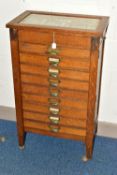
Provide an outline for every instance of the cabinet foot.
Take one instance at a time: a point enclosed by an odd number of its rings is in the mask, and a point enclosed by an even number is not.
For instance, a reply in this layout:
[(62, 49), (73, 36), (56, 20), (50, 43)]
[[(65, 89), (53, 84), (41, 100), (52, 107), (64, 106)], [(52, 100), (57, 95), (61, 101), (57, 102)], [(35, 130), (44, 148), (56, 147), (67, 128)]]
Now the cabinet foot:
[(4, 136), (0, 136), (0, 142), (5, 142), (6, 138)]
[(20, 135), (18, 135), (19, 147), (19, 149), (23, 150), (25, 145), (25, 141), (26, 133), (24, 132)]
[(6, 138), (4, 136), (0, 136), (0, 142), (5, 142)]
[(21, 150), (24, 150), (25, 146), (23, 145), (24, 146), (19, 146), (20, 151)]
[(86, 157), (89, 159), (87, 160), (92, 159), (93, 153), (94, 140), (95, 138), (93, 135), (92, 137), (88, 138), (90, 137), (87, 137), (86, 146)]
[(89, 160), (85, 154), (83, 157), (82, 155), (82, 160), (83, 162), (87, 162)]

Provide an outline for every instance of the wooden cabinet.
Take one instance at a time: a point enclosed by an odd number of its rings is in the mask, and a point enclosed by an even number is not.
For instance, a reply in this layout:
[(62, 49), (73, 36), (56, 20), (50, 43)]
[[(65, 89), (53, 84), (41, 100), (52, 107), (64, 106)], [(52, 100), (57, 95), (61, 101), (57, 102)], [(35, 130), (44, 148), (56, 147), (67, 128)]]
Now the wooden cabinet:
[(25, 132), (32, 132), (52, 136), (80, 140), (86, 143), (86, 157), (84, 158), (90, 159), (92, 155), (93, 142), (95, 134), (96, 128), (99, 99), (103, 53), (104, 49), (104, 42), (109, 18), (100, 16), (72, 15), (68, 14), (52, 13), (27, 11), (22, 14), (7, 24), (10, 29), (10, 35), (12, 59), (14, 83), (16, 108), (19, 145), (20, 147), (24, 146), (24, 138)]

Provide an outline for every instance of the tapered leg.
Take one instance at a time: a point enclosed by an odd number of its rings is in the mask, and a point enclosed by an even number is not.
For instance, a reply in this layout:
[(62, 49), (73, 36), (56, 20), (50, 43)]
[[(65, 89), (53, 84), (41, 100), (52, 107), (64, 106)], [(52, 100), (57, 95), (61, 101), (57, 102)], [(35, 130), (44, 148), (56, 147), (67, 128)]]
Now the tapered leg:
[(93, 134), (91, 134), (87, 136), (86, 141), (86, 156), (88, 160), (91, 159), (92, 159), (93, 149), (94, 142), (94, 138), (95, 138)]
[(86, 154), (82, 157), (82, 161), (85, 162), (86, 162), (91, 159), (92, 159), (93, 149), (94, 141), (94, 137), (92, 136), (93, 137), (89, 136), (91, 137), (87, 137), (85, 144), (86, 144)]
[(87, 159), (91, 159), (92, 158), (93, 148), (93, 138), (89, 140), (86, 144), (86, 155)]

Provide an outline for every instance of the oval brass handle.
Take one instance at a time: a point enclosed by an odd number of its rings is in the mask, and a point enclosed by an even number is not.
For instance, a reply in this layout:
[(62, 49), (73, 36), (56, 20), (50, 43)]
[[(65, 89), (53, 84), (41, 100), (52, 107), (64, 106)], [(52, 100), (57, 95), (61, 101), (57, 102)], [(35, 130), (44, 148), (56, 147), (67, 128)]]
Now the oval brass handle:
[(50, 82), (50, 86), (57, 87), (58, 85), (58, 83), (56, 82)]
[(48, 53), (51, 55), (58, 55), (59, 54), (59, 50), (57, 49), (58, 48), (54, 49), (50, 47), (48, 50)]
[(49, 107), (50, 112), (55, 115), (59, 114), (59, 108)]
[(49, 120), (54, 124), (58, 124), (60, 119), (59, 117), (51, 116), (49, 116)]
[(51, 62), (50, 65), (50, 66), (54, 66), (57, 67), (58, 65), (58, 63)]
[(50, 73), (50, 76), (54, 78), (57, 78), (58, 76), (58, 74), (54, 73)]
[(54, 106), (58, 106), (60, 104), (57, 102), (52, 102), (51, 100), (50, 104)]
[(49, 98), (48, 100), (50, 104), (54, 105), (55, 106), (59, 105), (59, 101), (57, 99)]
[(52, 126), (54, 125), (49, 125), (50, 130), (53, 132), (59, 132), (60, 128), (61, 127), (56, 126), (58, 127)]
[(51, 96), (56, 97), (60, 94), (57, 92), (50, 92)]
[(48, 81), (49, 81), (50, 86), (57, 87), (59, 85), (60, 81), (57, 76), (55, 79), (55, 77), (53, 78), (54, 77), (49, 77)]
[(50, 74), (54, 73), (55, 74), (59, 74), (59, 69), (55, 68), (57, 69), (49, 68), (48, 71)]
[(59, 89), (54, 89), (50, 87), (49, 86), (49, 91), (51, 96), (54, 97), (58, 97), (59, 95)]
[(57, 64), (61, 61), (60, 60), (59, 58), (52, 58), (50, 57), (48, 58), (49, 62), (55, 64), (53, 63)]
[(50, 77), (55, 78), (57, 78), (59, 74), (59, 69), (55, 69), (49, 68), (48, 70)]

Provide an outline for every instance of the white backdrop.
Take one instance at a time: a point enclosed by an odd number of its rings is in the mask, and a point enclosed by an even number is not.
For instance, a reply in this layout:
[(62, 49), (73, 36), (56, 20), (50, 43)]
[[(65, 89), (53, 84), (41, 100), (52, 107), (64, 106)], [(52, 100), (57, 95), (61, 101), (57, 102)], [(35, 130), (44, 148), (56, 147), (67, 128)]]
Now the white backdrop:
[(10, 55), (9, 38), (8, 29), (5, 28), (5, 24), (10, 20), (25, 10), (31, 9), (32, 10), (53, 11), (64, 12), (75, 13), (79, 13), (99, 15), (110, 15), (110, 23), (107, 35), (105, 49), (104, 61), (102, 81), (101, 97), (99, 117), (99, 121), (106, 121), (114, 123), (117, 123), (117, 57), (116, 59), (117, 51), (117, 5), (116, 0), (44, 0), (5, 0), (0, 2), (0, 105), (5, 106), (14, 107), (14, 96), (13, 89), (12, 72)]

